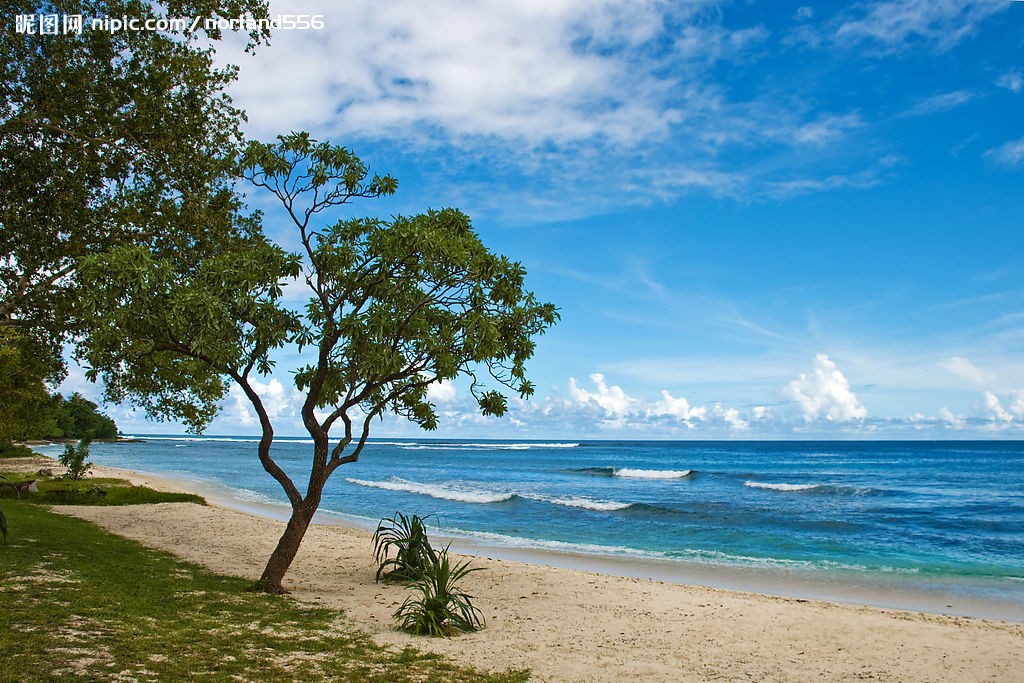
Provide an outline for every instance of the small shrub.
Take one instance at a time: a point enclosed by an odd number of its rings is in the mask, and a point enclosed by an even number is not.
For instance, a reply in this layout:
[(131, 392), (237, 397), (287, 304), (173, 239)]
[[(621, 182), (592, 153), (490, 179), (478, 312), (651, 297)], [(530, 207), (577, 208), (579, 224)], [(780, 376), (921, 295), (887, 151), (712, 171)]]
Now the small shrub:
[[(376, 579), (418, 581), (430, 563), (434, 552), (429, 542), (424, 518), (414, 515), (409, 517), (397, 512), (393, 518), (381, 520), (373, 536), (375, 560), (378, 564)], [(389, 557), (393, 548), (396, 553), (394, 557)]]
[(24, 445), (9, 443), (0, 443), (0, 458), (22, 458), (35, 456), (37, 454), (32, 449)]
[(448, 556), (448, 547), (443, 550), (430, 552), (430, 560), (419, 580), (413, 585), (418, 593), (407, 598), (393, 615), (401, 629), (419, 635), (446, 636), (456, 632), (466, 632), (475, 631), (484, 626), (484, 620), (478, 609), (473, 606), (471, 596), (457, 589), (456, 583), (469, 573), (482, 569), (470, 567), (468, 561), (453, 565)]
[(87, 438), (80, 441), (77, 447), (71, 444), (66, 444), (64, 453), (59, 458), (60, 463), (65, 467), (67, 471), (64, 477), (76, 481), (81, 479), (88, 474), (92, 467), (92, 463), (86, 461), (89, 456), (89, 449), (90, 439)]

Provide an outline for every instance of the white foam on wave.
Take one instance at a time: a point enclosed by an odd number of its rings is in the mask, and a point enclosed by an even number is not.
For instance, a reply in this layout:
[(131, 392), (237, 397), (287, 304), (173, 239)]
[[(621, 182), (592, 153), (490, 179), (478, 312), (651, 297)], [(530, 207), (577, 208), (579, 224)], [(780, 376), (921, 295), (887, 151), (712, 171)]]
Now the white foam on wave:
[(653, 479), (674, 479), (685, 478), (692, 474), (692, 470), (651, 470), (627, 468), (614, 469), (614, 476), (628, 478)]
[[(209, 437), (187, 436), (141, 436), (127, 435), (123, 438), (145, 441), (173, 441), (196, 442), (239, 443), (260, 443), (261, 437), (223, 437), (213, 436)], [(290, 443), (299, 444), (310, 445), (314, 443), (312, 439), (308, 439), (280, 437), (275, 440), (275, 444), (286, 444)]]
[(598, 500), (580, 496), (564, 497), (549, 497), (536, 494), (520, 494), (521, 497), (529, 499), (567, 507), (586, 509), (597, 511), (613, 511), (625, 509), (631, 507), (631, 503), (624, 503), (616, 501)]
[(502, 502), (510, 499), (516, 494), (505, 492), (496, 492), (464, 487), (457, 488), (438, 484), (427, 484), (396, 478), (380, 481), (372, 481), (350, 478), (346, 478), (347, 482), (366, 487), (425, 495), (439, 499), (461, 502), (482, 504)]
[(572, 448), (579, 447), (579, 443), (539, 442), (535, 443), (454, 443), (420, 444), (403, 443), (399, 444), (404, 450), (442, 450), (465, 449), (520, 450), (527, 450), (535, 448)]
[(816, 489), (821, 486), (817, 484), (798, 484), (776, 483), (764, 483), (752, 481), (748, 481), (743, 485), (751, 488), (755, 488), (789, 492), (800, 491), (804, 491)]

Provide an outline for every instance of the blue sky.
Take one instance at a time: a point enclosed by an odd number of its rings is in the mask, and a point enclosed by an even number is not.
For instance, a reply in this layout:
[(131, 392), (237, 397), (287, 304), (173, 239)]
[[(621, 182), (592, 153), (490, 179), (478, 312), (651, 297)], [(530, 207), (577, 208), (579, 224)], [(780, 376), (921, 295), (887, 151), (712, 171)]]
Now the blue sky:
[[(438, 436), (557, 438), (1020, 438), (1024, 428), (1024, 2), (951, 0), (830, 3), (572, 0), (272, 3), (272, 11), (324, 14), (325, 30), (280, 32), (253, 57), (221, 47), (221, 58), (242, 67), (232, 96), (249, 114), (248, 134), (262, 140), (295, 129), (351, 147), (376, 169), (399, 178), (398, 196), (353, 208), (353, 213), (385, 215), (454, 205), (468, 212), (487, 246), (524, 263), (531, 289), (561, 308), (562, 322), (541, 339), (530, 369), (538, 394), (500, 420), (474, 416), (464, 385), (442, 386), (432, 393), (443, 416)], [(263, 388), (284, 434), (302, 433), (289, 370), (298, 360), (287, 352)], [(243, 403), (232, 396), (209, 433), (246, 433), (255, 429)], [(178, 431), (176, 425), (147, 423), (127, 406), (110, 409), (125, 431)], [(249, 192), (251, 205), (268, 209), (267, 231), (287, 245), (295, 241), (266, 198)], [(389, 418), (374, 432), (379, 436), (417, 435), (411, 426)], [(82, 376), (75, 371), (65, 388), (80, 389)]]

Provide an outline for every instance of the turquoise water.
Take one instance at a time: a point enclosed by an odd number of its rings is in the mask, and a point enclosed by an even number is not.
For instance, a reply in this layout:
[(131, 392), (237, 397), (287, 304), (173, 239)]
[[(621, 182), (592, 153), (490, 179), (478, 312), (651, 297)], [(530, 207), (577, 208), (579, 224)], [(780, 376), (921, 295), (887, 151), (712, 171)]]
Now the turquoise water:
[[(880, 585), (924, 589), (1001, 602), (1024, 609), (1024, 442), (508, 442), (395, 440), (373, 442), (357, 463), (342, 466), (329, 483), (321, 509), (374, 521), (395, 511), (431, 516), (436, 529), (501, 546), (553, 549), (587, 554), (767, 571)], [(95, 463), (208, 481), (228, 488), (232, 496), (254, 502), (286, 502), (277, 484), (259, 466), (254, 438), (145, 437), (142, 443), (92, 445)], [(275, 458), (303, 488), (312, 449), (308, 439), (275, 440)]]

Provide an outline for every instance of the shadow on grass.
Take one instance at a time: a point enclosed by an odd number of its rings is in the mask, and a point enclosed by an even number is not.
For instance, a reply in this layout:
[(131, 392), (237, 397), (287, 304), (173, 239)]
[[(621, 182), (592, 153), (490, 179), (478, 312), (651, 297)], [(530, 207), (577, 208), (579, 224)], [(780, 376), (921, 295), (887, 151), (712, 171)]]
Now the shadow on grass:
[(409, 648), (396, 652), (376, 645), (369, 636), (350, 627), (340, 612), (305, 605), (286, 597), (244, 592), (250, 580), (223, 576), (107, 532), (83, 520), (59, 515), (41, 506), (19, 501), (3, 502), (11, 533), (6, 546), (0, 545), (0, 594), (4, 605), (0, 615), (0, 680), (84, 680), (399, 681), (527, 681), (529, 673), (512, 671), (491, 676)]

